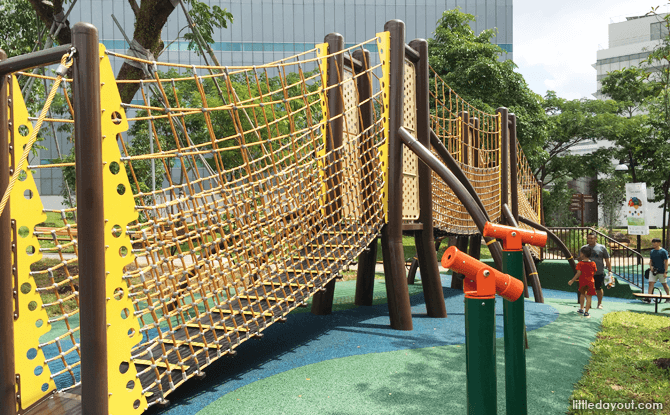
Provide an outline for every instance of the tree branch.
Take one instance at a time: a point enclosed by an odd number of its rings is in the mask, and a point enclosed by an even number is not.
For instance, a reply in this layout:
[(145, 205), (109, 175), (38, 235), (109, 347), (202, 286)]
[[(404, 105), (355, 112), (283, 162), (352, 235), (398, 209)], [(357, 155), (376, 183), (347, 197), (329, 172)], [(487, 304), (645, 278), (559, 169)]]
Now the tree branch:
[[(55, 5), (45, 0), (29, 0), (31, 5), (47, 28), (51, 28), (54, 21), (53, 15), (63, 11), (62, 5), (62, 1), (56, 1)], [(71, 32), (69, 20), (65, 20), (64, 25), (59, 32), (56, 38), (57, 42), (62, 45), (71, 43)]]
[(135, 0), (128, 0), (129, 3), (131, 8), (133, 11), (136, 18), (137, 18), (140, 13), (140, 9)]

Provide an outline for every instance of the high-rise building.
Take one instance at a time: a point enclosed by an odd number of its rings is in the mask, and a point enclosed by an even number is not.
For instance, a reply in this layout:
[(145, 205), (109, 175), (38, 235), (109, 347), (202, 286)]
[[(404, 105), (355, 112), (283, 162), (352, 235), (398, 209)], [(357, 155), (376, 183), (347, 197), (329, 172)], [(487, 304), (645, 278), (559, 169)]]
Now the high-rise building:
[[(396, 0), (392, 2), (381, 0), (203, 0), (208, 4), (226, 9), (233, 14), (234, 21), (225, 29), (214, 29), (212, 48), (221, 65), (257, 65), (279, 60), (313, 48), (315, 44), (322, 43), (326, 34), (336, 32), (343, 35), (346, 47), (374, 38), (376, 33), (383, 31), (385, 22), (397, 18), (406, 24), (406, 40), (432, 37), (437, 22), (444, 11), (457, 8), (476, 17), (473, 29), (477, 34), (486, 29), (497, 28), (497, 36), (492, 40), (506, 52), (502, 59), (513, 59), (513, 0)], [(96, 0), (77, 2), (68, 18), (71, 23), (82, 21), (91, 23), (98, 28), (100, 41), (110, 50), (125, 54), (128, 48), (122, 28), (128, 38), (133, 36), (135, 20), (133, 11), (127, 1)], [(205, 63), (198, 54), (187, 49), (188, 42), (180, 37), (189, 32), (187, 19), (181, 7), (177, 6), (164, 27), (162, 38), (168, 48), (156, 60), (190, 65)], [(62, 173), (57, 169), (41, 169), (36, 176), (42, 199), (50, 208), (60, 208)], [(47, 150), (41, 150), (39, 157), (42, 165), (57, 157), (54, 143), (46, 143)], [(368, 45), (373, 65), (379, 61), (375, 42)], [(61, 153), (68, 154), (72, 144), (59, 138)], [(115, 73), (119, 70), (122, 61), (113, 59)]]
[(612, 20), (608, 27), (609, 43), (607, 49), (597, 50), (597, 62), (592, 65), (597, 71), (597, 91), (592, 95), (600, 99), (604, 98), (601, 92), (601, 80), (611, 71), (638, 66), (649, 56), (650, 52), (668, 33), (662, 18), (665, 14), (658, 16), (650, 15), (627, 17), (623, 20), (618, 21)]

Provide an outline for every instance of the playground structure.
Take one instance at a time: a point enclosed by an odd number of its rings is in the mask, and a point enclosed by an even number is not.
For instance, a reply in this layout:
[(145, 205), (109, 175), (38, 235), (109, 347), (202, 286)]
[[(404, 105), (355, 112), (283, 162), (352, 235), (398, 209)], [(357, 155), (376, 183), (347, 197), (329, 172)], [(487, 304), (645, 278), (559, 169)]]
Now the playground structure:
[[(503, 108), (490, 115), (469, 106), (428, 67), (426, 41), (415, 40), (405, 45), (403, 22), (391, 21), (371, 40), (345, 49), (342, 37), (334, 33), (314, 49), (281, 61), (254, 67), (204, 67), (152, 62), (113, 53), (98, 46), (96, 28), (80, 23), (73, 29), (73, 44), (0, 62), (0, 143), (0, 183), (0, 191), (11, 190), (0, 217), (0, 290), (7, 299), (0, 309), (0, 399), (17, 405), (2, 405), (0, 412), (11, 414), (45, 410), (65, 414), (89, 407), (101, 413), (141, 413), (153, 404), (167, 404), (167, 396), (191, 377), (204, 377), (204, 369), (251, 338), (261, 338), (264, 330), (313, 296), (312, 313), (329, 314), (332, 308), (335, 277), (358, 257), (356, 304), (371, 305), (377, 242), (381, 238), (391, 327), (412, 330), (402, 242), (402, 232), (414, 233), (428, 316), (446, 317), (435, 252), (435, 235), (458, 235), (459, 243), (470, 241), (470, 252), (478, 252), (486, 221), (518, 226), (519, 216), (540, 223), (541, 191), (516, 140), (516, 119)], [(76, 169), (77, 207), (59, 211), (65, 226), (48, 229), (36, 226), (46, 219), (31, 169)], [(69, 110), (61, 117), (50, 115), (48, 100), (34, 128), (19, 92), (16, 72), (59, 61), (58, 77), (46, 77)], [(43, 122), (73, 128), (76, 162), (31, 166), (22, 164)], [(141, 91), (143, 105), (121, 103), (109, 58), (129, 59), (146, 70), (146, 80), (118, 82)], [(543, 300), (530, 248), (524, 246), (525, 276), (538, 302)], [(29, 269), (47, 252), (61, 262), (42, 272)], [(484, 237), (500, 270), (503, 252), (495, 238)], [(46, 341), (39, 340), (57, 324), (64, 330)], [(370, 49), (379, 51), (381, 64), (371, 66)], [(129, 127), (145, 147), (124, 138)], [(80, 276), (72, 274), (67, 266), (77, 262)], [(40, 247), (39, 240), (50, 238), (54, 247)], [(63, 78), (70, 64), (71, 79)]]

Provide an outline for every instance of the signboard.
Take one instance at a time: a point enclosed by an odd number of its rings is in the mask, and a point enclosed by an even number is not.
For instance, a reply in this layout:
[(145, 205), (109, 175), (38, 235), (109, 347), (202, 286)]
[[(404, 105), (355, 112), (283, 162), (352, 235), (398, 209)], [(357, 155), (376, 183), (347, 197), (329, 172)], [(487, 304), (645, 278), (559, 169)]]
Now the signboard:
[(632, 235), (649, 235), (649, 225), (646, 217), (647, 195), (646, 183), (626, 183), (626, 202), (625, 209), (628, 228), (628, 233)]

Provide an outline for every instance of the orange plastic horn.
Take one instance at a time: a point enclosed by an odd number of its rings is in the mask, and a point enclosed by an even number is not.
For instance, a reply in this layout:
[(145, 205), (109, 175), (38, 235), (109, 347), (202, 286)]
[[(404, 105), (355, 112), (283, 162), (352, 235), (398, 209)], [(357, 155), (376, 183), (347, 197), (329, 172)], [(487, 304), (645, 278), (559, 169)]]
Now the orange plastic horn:
[(508, 226), (495, 224), (487, 222), (483, 230), (483, 236), (496, 238), (503, 240), (503, 249), (509, 251), (518, 251), (522, 249), (522, 243), (540, 247), (545, 247), (547, 240), (547, 234), (543, 232)]
[(511, 301), (515, 301), (520, 297), (523, 292), (523, 283), (519, 280), (501, 272), (460, 251), (456, 247), (452, 246), (445, 251), (441, 261), (442, 266), (465, 276), (464, 283), (464, 291), (467, 298), (493, 298), (496, 293), (506, 299)]

